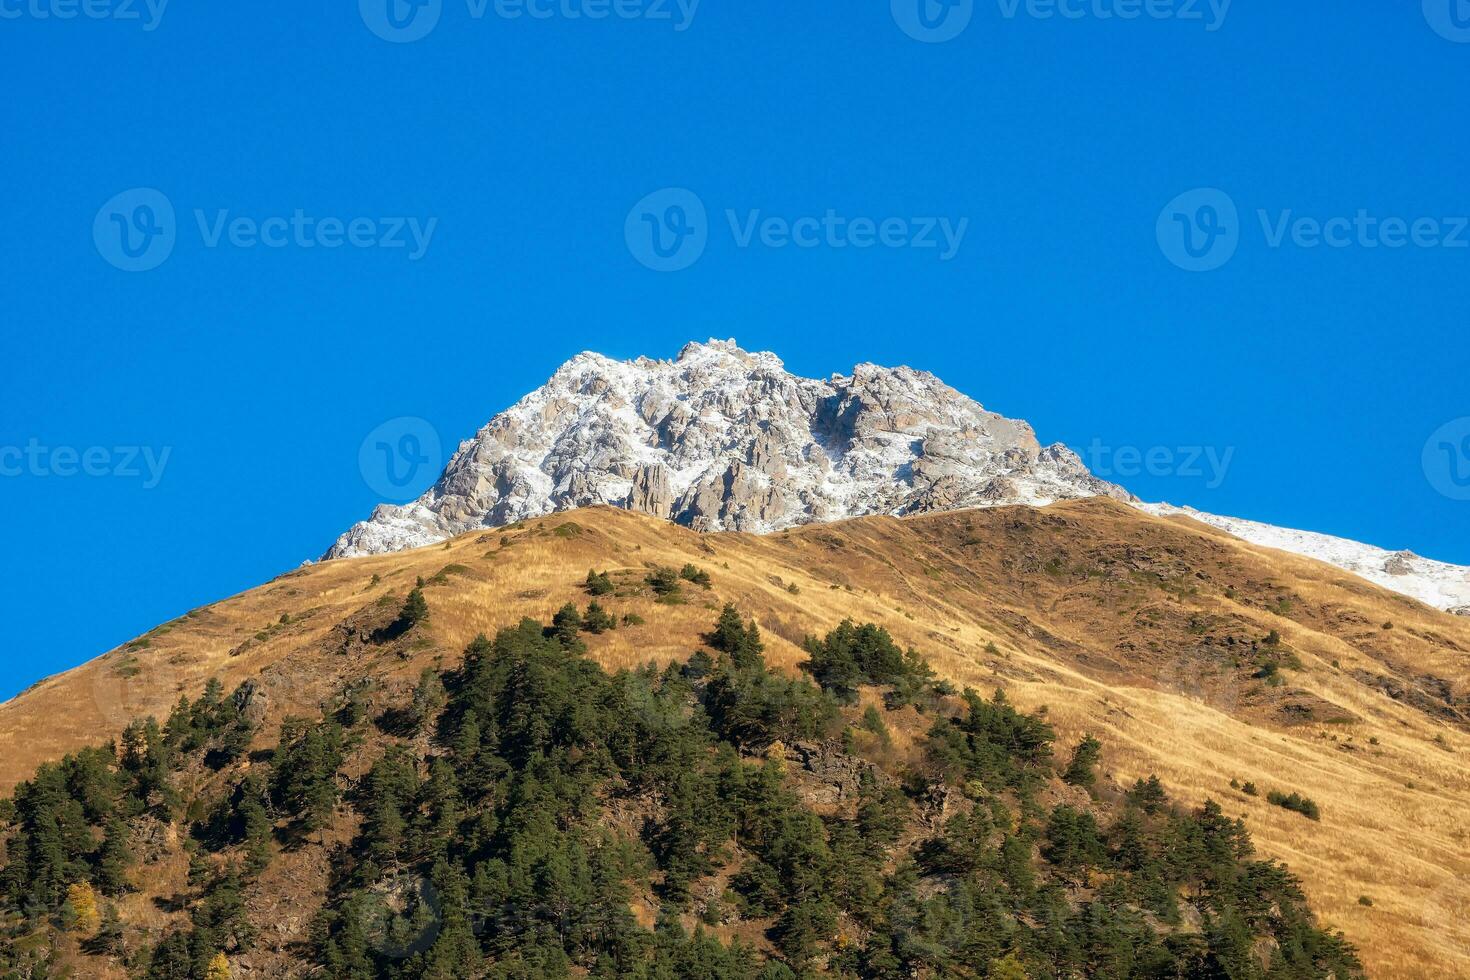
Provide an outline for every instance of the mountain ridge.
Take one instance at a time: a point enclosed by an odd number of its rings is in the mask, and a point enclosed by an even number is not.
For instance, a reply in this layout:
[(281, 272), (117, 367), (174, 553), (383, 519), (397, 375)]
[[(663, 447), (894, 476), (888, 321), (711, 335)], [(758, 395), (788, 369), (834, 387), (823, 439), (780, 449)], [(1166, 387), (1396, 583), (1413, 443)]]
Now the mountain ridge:
[(825, 380), (797, 377), (771, 352), (745, 352), (733, 340), (686, 344), (673, 362), (643, 358), (621, 362), (587, 351), (563, 363), (548, 382), (496, 416), (456, 451), (435, 486), (407, 506), (380, 505), (371, 517), (343, 534), (324, 557), (352, 557), (432, 543), (450, 535), (582, 506), (609, 504), (665, 518), (698, 530), (778, 531), (796, 525), (878, 513), (898, 515), (962, 507), (1020, 503), (1039, 505), (1098, 494), (1132, 500), (1125, 490), (1091, 475), (1076, 454), (1060, 443), (1042, 447), (1029, 424), (988, 411), (928, 372), (863, 363)]
[(1440, 609), (1470, 616), (1470, 569), (1340, 538), (1138, 500), (1127, 489), (1094, 476), (1072, 450), (1060, 443), (1043, 446), (1028, 423), (992, 412), (927, 371), (865, 363), (825, 380), (794, 376), (774, 352), (745, 352), (733, 339), (686, 343), (673, 361), (642, 357), (622, 362), (588, 350), (569, 359), (542, 385), (493, 418), (457, 450), (432, 488), (407, 505), (382, 504), (334, 541), (323, 559), (358, 557), (432, 544), (457, 534), (580, 507), (607, 504), (662, 517), (697, 530), (769, 533), (800, 525), (874, 514), (900, 516), (931, 511), (1016, 504), (1040, 506), (1063, 500), (1106, 495), (1160, 517), (1182, 514), (1251, 542), (1325, 562)]
[[(646, 620), (588, 638), (592, 658), (612, 670), (683, 661), (700, 646), (720, 603), (731, 602), (759, 622), (772, 665), (799, 672), (806, 635), (822, 635), (845, 619), (882, 624), (953, 683), (987, 692), (1001, 687), (1025, 711), (1042, 710), (1069, 744), (1092, 732), (1106, 743), (1105, 770), (1123, 784), (1156, 772), (1172, 796), (1193, 807), (1212, 797), (1248, 821), (1263, 856), (1287, 860), (1327, 919), (1360, 946), (1371, 976), (1416, 977), (1470, 969), (1461, 911), (1470, 905), (1470, 875), (1462, 816), (1470, 790), (1461, 760), (1470, 748), (1470, 703), (1465, 694), (1470, 624), (1322, 564), (1252, 545), (1193, 521), (1157, 518), (1105, 497), (1056, 504), (857, 518), (769, 534), (701, 533), (620, 508), (596, 507), (455, 537), (434, 547), (311, 565), (189, 614), (0, 706), (0, 784), (12, 784), (36, 764), (122, 730), (133, 717), (165, 717), (182, 694), (195, 698), (213, 677), (228, 691), (247, 680), (266, 711), (256, 749), (271, 744), (286, 718), (317, 713), (353, 689), (409, 693), (423, 667), (454, 663), (466, 644), (529, 616), (544, 621), (566, 602), (587, 603), (587, 569), (608, 569), (619, 582), (692, 563), (711, 574), (712, 592), (686, 582), (686, 603), (668, 606), (637, 590), (600, 599), (613, 612)], [(432, 616), (405, 644), (374, 641), (419, 580)], [(1267, 792), (1298, 792), (1321, 807), (1320, 823), (1270, 803)], [(284, 892), (272, 891), (259, 916), (270, 925), (292, 908)], [(136, 915), (150, 917), (150, 894), (138, 893)], [(277, 942), (299, 941), (303, 918)], [(1260, 787), (1260, 797), (1231, 785), (1234, 779)]]

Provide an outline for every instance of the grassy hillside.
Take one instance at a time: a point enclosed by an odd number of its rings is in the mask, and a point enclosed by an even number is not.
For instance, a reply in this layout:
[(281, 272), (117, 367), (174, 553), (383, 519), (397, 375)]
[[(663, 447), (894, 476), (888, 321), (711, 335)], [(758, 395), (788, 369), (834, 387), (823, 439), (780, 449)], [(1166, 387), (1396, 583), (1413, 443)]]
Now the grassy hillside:
[[(1084, 501), (1041, 510), (1016, 508), (816, 526), (769, 537), (700, 535), (622, 511), (596, 508), (408, 553), (308, 567), (181, 619), (0, 706), (0, 782), (12, 786), (40, 763), (122, 731), (132, 718), (153, 714), (162, 721), (182, 694), (195, 699), (213, 677), (228, 691), (252, 679), (250, 752), (273, 749), (288, 715), (313, 719), (357, 696), (378, 712), (411, 697), (424, 667), (454, 670), (470, 641), (533, 616), (546, 622), (567, 600), (586, 605), (586, 570), (606, 568), (615, 587), (607, 608), (643, 621), (585, 637), (589, 657), (608, 670), (686, 662), (726, 601), (760, 623), (770, 664), (789, 672), (808, 659), (801, 638), (825, 634), (845, 618), (881, 624), (957, 687), (1002, 688), (1020, 710), (1044, 713), (1062, 746), (1094, 733), (1104, 746), (1098, 770), (1104, 785), (1127, 786), (1155, 772), (1178, 806), (1195, 811), (1210, 797), (1248, 826), (1261, 856), (1286, 860), (1326, 923), (1347, 933), (1374, 977), (1470, 973), (1470, 938), (1463, 925), (1469, 887), (1465, 708), (1470, 625), (1305, 560), (1249, 548), (1195, 524), (1154, 520), (1106, 501)], [(291, 889), (262, 881), (245, 899), (249, 910), (282, 945), (308, 941), (314, 921), (294, 911), (292, 888), (326, 896), (333, 871), (328, 841), (292, 852)], [(157, 828), (156, 866), (119, 907), (124, 919), (164, 934), (180, 917), (165, 868), (188, 877), (178, 821)], [(644, 580), (652, 567), (691, 564), (709, 572), (711, 589), (684, 582), (684, 604), (662, 604)], [(925, 725), (911, 719), (889, 724), (889, 749), (903, 766), (925, 753)], [(418, 578), (431, 613), (428, 623), (383, 642)], [(184, 804), (218, 791), (219, 773), (206, 769), (180, 778)], [(349, 786), (369, 759), (344, 762)]]
[[(85, 750), (39, 770), (6, 805), (0, 905), (8, 914), (0, 965), (20, 975), (121, 970), (154, 980), (251, 974), (324, 975), (335, 980), (568, 977), (769, 980), (825, 975), (895, 980), (910, 977), (1361, 977), (1352, 946), (1318, 926), (1288, 869), (1256, 858), (1247, 830), (1212, 801), (1192, 813), (1173, 807), (1154, 778), (1124, 790), (1097, 777), (1103, 744), (1086, 736), (1063, 762), (1045, 714), (1018, 712), (1003, 694), (957, 693), (878, 625), (847, 622), (805, 644), (810, 681), (770, 670), (758, 626), (727, 604), (696, 652), (682, 664), (609, 674), (586, 658), (583, 637), (639, 624), (605, 604), (648, 588), (663, 606), (685, 603), (685, 581), (704, 588), (710, 577), (694, 565), (627, 578), (589, 572), (587, 610), (565, 604), (548, 627), (530, 619), (472, 642), (456, 670), (424, 669), (411, 697), (383, 703), (370, 683), (353, 684), (324, 717), (286, 721), (274, 750), (248, 752), (261, 719), (249, 681), (227, 699), (217, 684), (176, 705), (166, 724), (134, 723), (115, 747)], [(141, 841), (181, 826), (188, 874), (161, 903), (178, 913), (162, 931), (133, 921), (118, 908), (165, 859)], [(273, 943), (249, 903), (296, 883), (304, 855), (330, 864), (319, 890), (294, 888), (293, 907), (315, 913), (305, 941)], [(433, 614), (418, 588), (372, 638), (384, 646), (413, 642)], [(894, 752), (890, 724), (925, 723), (910, 753)]]

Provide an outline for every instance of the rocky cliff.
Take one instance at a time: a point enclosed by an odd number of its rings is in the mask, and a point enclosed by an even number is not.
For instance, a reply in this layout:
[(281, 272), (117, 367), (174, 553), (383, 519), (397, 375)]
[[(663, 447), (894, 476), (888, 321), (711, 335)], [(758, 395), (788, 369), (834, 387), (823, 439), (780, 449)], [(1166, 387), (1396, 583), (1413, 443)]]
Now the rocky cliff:
[(610, 504), (665, 518), (698, 530), (768, 532), (800, 524), (872, 514), (907, 514), (972, 506), (1034, 504), (1098, 495), (1132, 500), (1125, 490), (1093, 477), (1074, 453), (1063, 445), (1040, 446), (1030, 425), (989, 411), (925, 371), (862, 364), (824, 381), (794, 376), (773, 353), (747, 353), (730, 340), (688, 344), (674, 360), (618, 361), (584, 352), (563, 365), (547, 383), (495, 418), (459, 448), (434, 487), (406, 506), (383, 505), (337, 540), (325, 557), (349, 557), (424, 545), (467, 531), (594, 504)]

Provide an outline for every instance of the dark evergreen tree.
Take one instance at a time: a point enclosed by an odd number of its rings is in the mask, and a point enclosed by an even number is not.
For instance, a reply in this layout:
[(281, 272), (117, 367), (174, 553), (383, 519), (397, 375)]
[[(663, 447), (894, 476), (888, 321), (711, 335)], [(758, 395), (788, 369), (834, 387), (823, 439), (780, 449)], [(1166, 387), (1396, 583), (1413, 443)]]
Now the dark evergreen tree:
[(617, 620), (596, 601), (591, 601), (587, 608), (581, 624), (583, 630), (594, 634), (598, 634), (616, 628)]
[(1084, 788), (1090, 791), (1094, 789), (1097, 779), (1095, 769), (1100, 756), (1102, 744), (1089, 733), (1076, 745), (1071, 760), (1061, 776), (1066, 783)]
[(581, 649), (581, 643), (578, 634), (582, 627), (582, 617), (575, 605), (567, 602), (553, 617), (552, 628), (553, 634), (566, 649), (572, 650)]
[(589, 569), (584, 587), (591, 596), (601, 596), (610, 594), (615, 591), (614, 585), (606, 572), (597, 572)]
[(410, 591), (399, 613), (394, 625), (394, 632), (398, 634), (404, 633), (421, 624), (427, 623), (429, 618), (429, 608), (423, 593), (423, 583), (421, 579), (418, 585)]

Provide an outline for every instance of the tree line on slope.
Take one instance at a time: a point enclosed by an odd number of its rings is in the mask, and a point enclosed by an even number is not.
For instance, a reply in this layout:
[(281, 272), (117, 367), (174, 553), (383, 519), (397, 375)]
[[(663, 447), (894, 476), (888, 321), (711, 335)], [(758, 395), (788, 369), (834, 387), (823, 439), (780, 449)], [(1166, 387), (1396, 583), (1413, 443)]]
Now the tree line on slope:
[[(5, 864), (0, 869), (0, 977), (49, 977), (47, 933), (87, 920), (87, 952), (122, 958), (140, 978), (214, 978), (254, 942), (244, 900), (271, 864), (334, 827), (357, 826), (350, 841), (332, 852), (332, 879), (306, 955), (333, 980), (559, 977), (580, 971), (597, 978), (1030, 977), (1346, 978), (1362, 975), (1352, 947), (1315, 923), (1296, 880), (1280, 865), (1255, 859), (1246, 829), (1212, 802), (1192, 812), (1171, 805), (1157, 778), (1138, 782), (1110, 809), (1056, 789), (1070, 784), (1096, 795), (1101, 742), (1089, 736), (1061, 763), (1045, 716), (1018, 710), (1003, 693), (955, 695), (913, 651), (901, 651), (881, 626), (846, 623), (807, 644), (806, 677), (770, 669), (758, 626), (727, 605), (700, 649), (682, 664), (608, 673), (583, 655), (582, 629), (527, 621), (471, 643), (457, 669), (423, 672), (402, 732), (356, 711), (286, 722), (269, 761), (238, 771), (253, 728), (215, 683), (196, 704), (183, 699), (163, 728), (150, 719), (131, 726), (119, 744), (83, 751), (37, 771), (0, 809)], [(860, 756), (843, 756), (859, 772), (854, 805), (819, 815), (782, 749), (799, 743), (855, 745), (848, 724), (864, 688), (880, 687), (887, 709), (864, 711), (864, 728), (887, 730), (881, 715), (906, 706), (929, 718), (918, 761), (896, 773)], [(148, 946), (131, 944), (112, 904), (129, 888), (131, 825), (182, 820), (192, 854), (187, 924)], [(173, 777), (187, 760), (220, 772), (219, 788), (184, 808)], [(364, 752), (375, 761), (355, 784), (341, 775), (345, 760)], [(102, 900), (95, 925), (76, 908), (84, 885)], [(637, 906), (656, 910), (651, 925), (634, 914)]]

